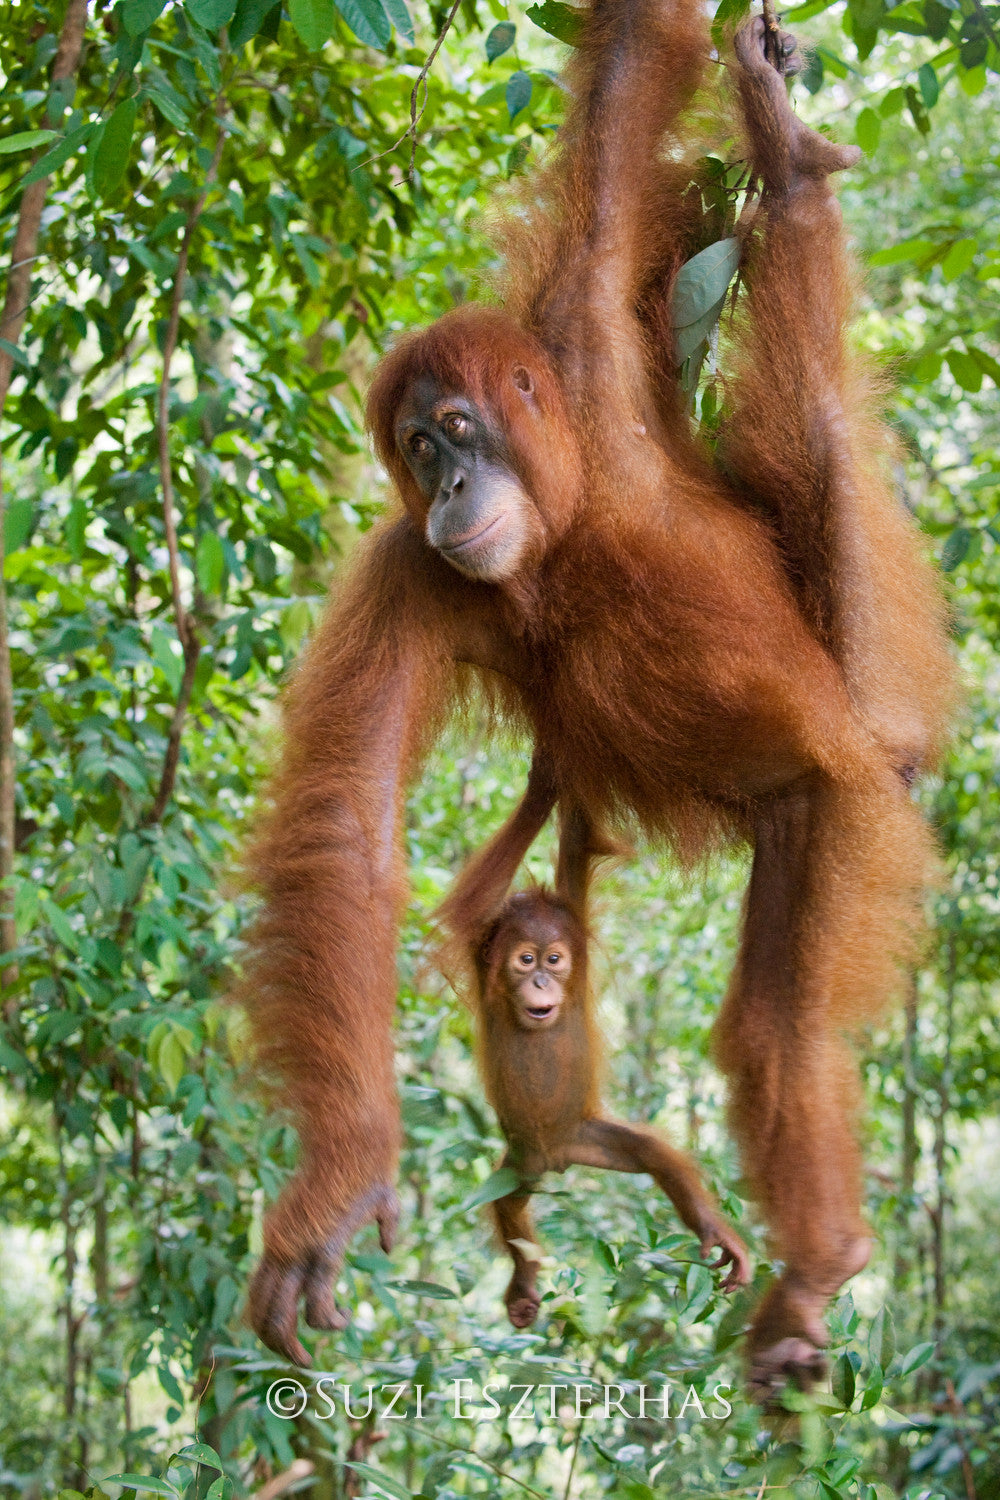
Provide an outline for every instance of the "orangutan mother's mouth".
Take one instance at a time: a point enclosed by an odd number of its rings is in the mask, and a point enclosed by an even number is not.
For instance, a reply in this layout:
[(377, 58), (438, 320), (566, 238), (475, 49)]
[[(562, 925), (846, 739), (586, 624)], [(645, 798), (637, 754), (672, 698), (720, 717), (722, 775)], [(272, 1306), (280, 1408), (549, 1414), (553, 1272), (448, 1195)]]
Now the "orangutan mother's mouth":
[(441, 549), (452, 555), (459, 554), (466, 549), (474, 546), (478, 543), (498, 526), (503, 519), (505, 513), (501, 512), (478, 533), (456, 544), (447, 544)]

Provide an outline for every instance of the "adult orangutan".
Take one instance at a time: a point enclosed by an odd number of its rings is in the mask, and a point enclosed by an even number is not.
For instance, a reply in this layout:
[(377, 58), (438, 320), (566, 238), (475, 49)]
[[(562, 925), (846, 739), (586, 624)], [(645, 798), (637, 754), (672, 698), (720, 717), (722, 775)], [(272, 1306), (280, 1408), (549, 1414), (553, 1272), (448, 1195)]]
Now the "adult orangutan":
[(702, 1256), (718, 1248), (716, 1267), (729, 1265), (722, 1288), (730, 1291), (750, 1279), (747, 1249), (705, 1188), (693, 1163), (654, 1130), (610, 1119), (601, 1109), (597, 1061), (600, 1042), (594, 1021), (587, 971), (587, 892), (592, 859), (617, 850), (595, 831), (581, 808), (573, 808), (563, 820), (556, 891), (539, 888), (505, 894), (536, 831), (536, 814), (549, 805), (550, 778), (536, 760), (525, 798), (513, 817), (463, 872), (439, 914), (452, 931), (457, 954), (471, 975), (477, 1023), (479, 1061), (487, 1092), (509, 1146), (501, 1165), (517, 1170), (524, 1185), (490, 1205), (499, 1237), (514, 1265), (504, 1300), (513, 1326), (528, 1327), (538, 1314), (537, 1261), (529, 1252), (536, 1239), (529, 1207), (531, 1182), (549, 1170), (562, 1171), (573, 1163), (616, 1171), (650, 1174), (699, 1241)]
[(557, 158), (537, 192), (545, 207), (511, 228), (511, 281), (504, 309), (465, 306), (399, 343), (377, 371), (368, 407), (376, 447), (403, 504), (372, 533), (304, 659), (285, 701), (285, 752), (252, 862), (265, 902), (252, 936), (246, 990), (262, 1070), (278, 1078), (301, 1134), (301, 1164), (265, 1223), (265, 1252), (249, 1292), (250, 1321), (268, 1346), (304, 1363), (296, 1328), (299, 1299), (312, 1328), (343, 1326), (332, 1292), (344, 1248), (359, 1226), (376, 1219), (386, 1246), (393, 1240), (398, 1123), (391, 1040), (397, 923), (404, 898), (401, 833), (404, 790), (462, 677), (477, 676), (549, 759), (555, 794), (604, 825), (640, 828), (689, 861), (721, 842), (748, 841), (754, 850), (741, 950), (718, 1028), (718, 1057), (730, 1080), (732, 1121), (785, 1268), (757, 1310), (749, 1338), (752, 1380), (763, 1392), (790, 1374), (804, 1380), (821, 1364), (826, 1300), (867, 1261), (870, 1237), (860, 1214), (853, 1069), (841, 1032), (880, 1011), (909, 949), (929, 842), (907, 786), (939, 742), (950, 677), (938, 598), (878, 454), (885, 448), (868, 384), (844, 345), (849, 286), (838, 210), (826, 177), (857, 157), (801, 125), (764, 53), (760, 20), (737, 36), (735, 73), (749, 155), (763, 191), (743, 232), (745, 296), (716, 458), (692, 434), (671, 355), (670, 304), (675, 271), (699, 244), (700, 196), (682, 159), (682, 117), (710, 56), (704, 7), (689, 0), (594, 0), (568, 77), (572, 101)]

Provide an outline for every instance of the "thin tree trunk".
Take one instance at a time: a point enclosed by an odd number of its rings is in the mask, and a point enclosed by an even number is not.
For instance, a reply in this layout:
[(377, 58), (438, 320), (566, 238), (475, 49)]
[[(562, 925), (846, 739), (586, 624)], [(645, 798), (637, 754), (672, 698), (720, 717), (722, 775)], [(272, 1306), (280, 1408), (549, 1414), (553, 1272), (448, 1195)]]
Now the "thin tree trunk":
[(946, 1245), (946, 1217), (948, 1205), (947, 1160), (947, 1120), (951, 1107), (952, 1060), (955, 994), (957, 982), (957, 948), (955, 931), (953, 927), (948, 936), (948, 957), (945, 993), (946, 1018), (945, 1033), (945, 1050), (938, 1089), (938, 1108), (936, 1113), (934, 1147), (936, 1199), (933, 1215), (934, 1329), (936, 1338), (942, 1337), (947, 1298)]
[[(0, 949), (9, 954), (17, 945), (11, 884), (14, 868), (16, 801), (16, 766), (14, 746), (14, 698), (9, 644), (4, 542), (5, 503), (0, 449)], [(50, 181), (46, 176), (25, 187), (11, 251), (11, 262), (0, 320), (0, 337), (15, 346), (21, 336), (30, 302), (31, 271), (38, 252), (42, 213)], [(69, 0), (51, 74), (52, 86), (75, 76), (81, 54), (87, 15), (87, 0)], [(1, 424), (14, 369), (13, 357), (0, 348), (0, 420)], [(67, 95), (53, 87), (45, 123), (50, 128), (60, 123)], [(9, 964), (1, 976), (5, 985), (16, 980), (16, 970)], [(9, 1001), (5, 1013), (12, 1014), (12, 1005)]]
[(908, 986), (905, 1010), (905, 1024), (902, 1056), (904, 1092), (903, 1100), (897, 1221), (897, 1240), (893, 1279), (896, 1291), (902, 1290), (913, 1267), (912, 1240), (913, 1205), (919, 1150), (916, 1127), (917, 1111), (917, 1089), (916, 1084), (918, 995), (916, 975), (912, 974)]

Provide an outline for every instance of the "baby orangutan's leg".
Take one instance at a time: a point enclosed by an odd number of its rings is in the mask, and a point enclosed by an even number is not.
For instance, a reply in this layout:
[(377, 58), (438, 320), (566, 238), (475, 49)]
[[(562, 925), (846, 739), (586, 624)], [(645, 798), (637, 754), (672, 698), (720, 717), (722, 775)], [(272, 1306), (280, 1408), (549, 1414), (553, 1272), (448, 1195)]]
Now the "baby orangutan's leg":
[[(531, 1193), (523, 1190), (518, 1190), (494, 1202), (491, 1206), (498, 1234), (513, 1262), (513, 1274), (504, 1295), (504, 1299), (510, 1322), (517, 1328), (529, 1327), (535, 1320), (541, 1302), (536, 1286), (538, 1261), (534, 1256), (535, 1247), (535, 1231), (528, 1205)], [(501, 1163), (502, 1167), (514, 1166), (509, 1153)]]
[(719, 1248), (720, 1254), (713, 1268), (729, 1264), (730, 1268), (721, 1288), (728, 1292), (748, 1282), (750, 1275), (749, 1257), (745, 1245), (723, 1216), (703, 1184), (693, 1163), (651, 1130), (601, 1118), (583, 1121), (574, 1143), (564, 1152), (564, 1164), (574, 1163), (629, 1173), (648, 1173), (671, 1200), (682, 1220), (699, 1239), (702, 1257), (707, 1257), (713, 1248)]

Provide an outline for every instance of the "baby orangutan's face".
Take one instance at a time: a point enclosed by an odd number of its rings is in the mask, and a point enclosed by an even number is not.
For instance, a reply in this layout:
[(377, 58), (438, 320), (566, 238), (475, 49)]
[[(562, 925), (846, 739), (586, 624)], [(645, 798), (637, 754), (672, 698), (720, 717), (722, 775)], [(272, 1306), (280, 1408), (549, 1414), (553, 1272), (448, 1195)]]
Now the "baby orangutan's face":
[(559, 1018), (567, 998), (567, 985), (572, 969), (572, 959), (569, 944), (555, 928), (549, 932), (536, 930), (515, 933), (506, 960), (508, 991), (517, 1024), (527, 1030), (542, 1030), (552, 1027)]

